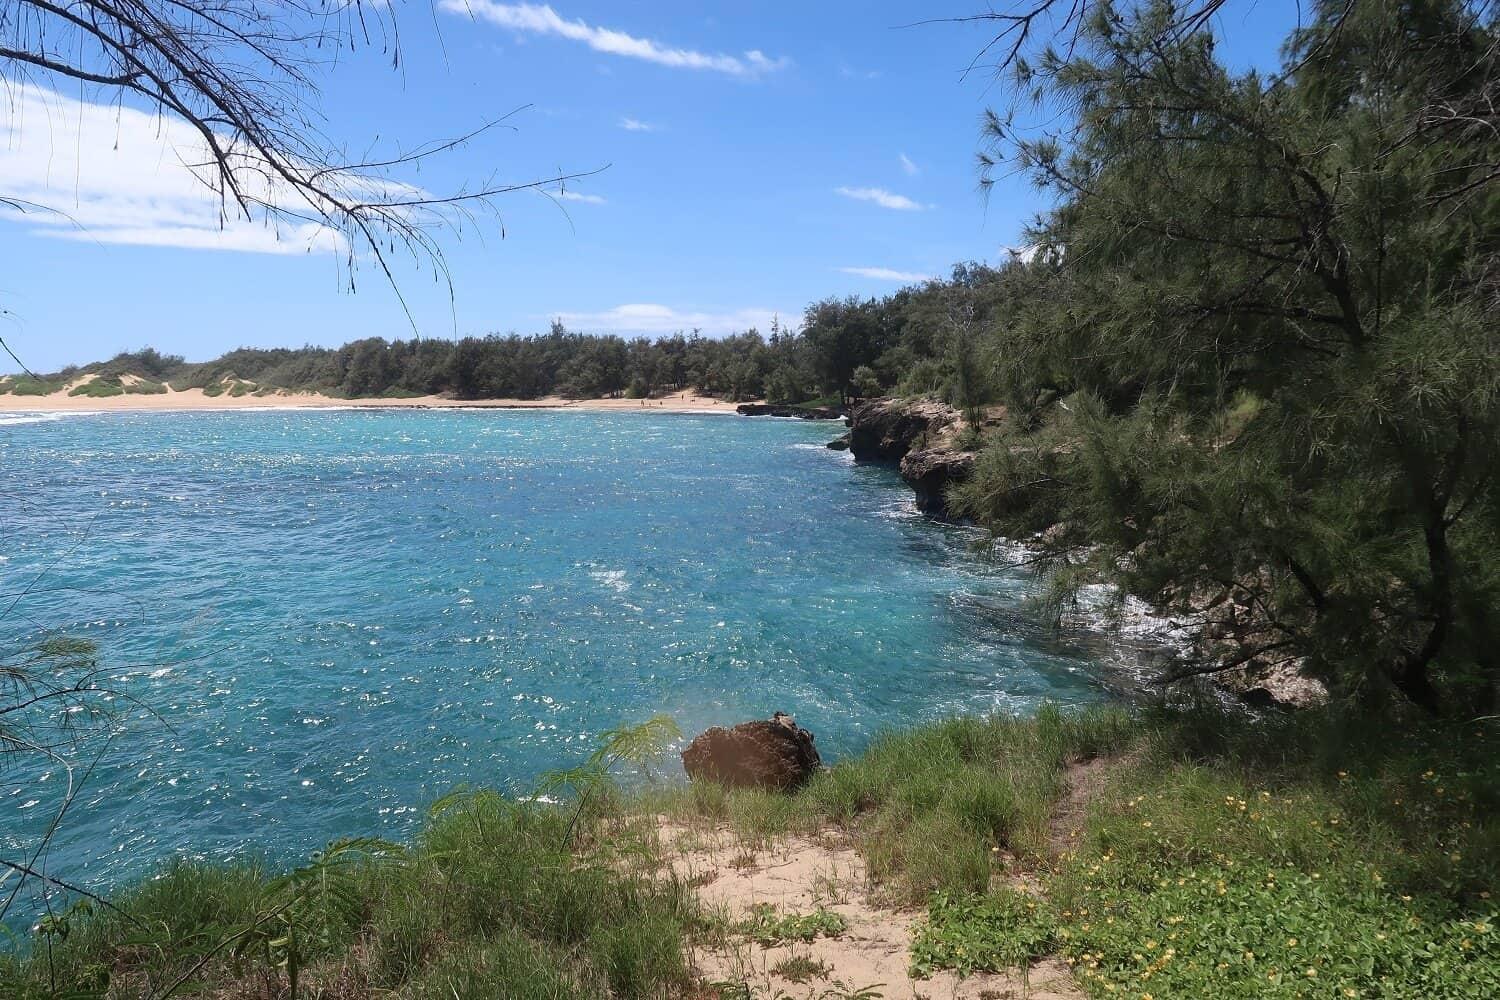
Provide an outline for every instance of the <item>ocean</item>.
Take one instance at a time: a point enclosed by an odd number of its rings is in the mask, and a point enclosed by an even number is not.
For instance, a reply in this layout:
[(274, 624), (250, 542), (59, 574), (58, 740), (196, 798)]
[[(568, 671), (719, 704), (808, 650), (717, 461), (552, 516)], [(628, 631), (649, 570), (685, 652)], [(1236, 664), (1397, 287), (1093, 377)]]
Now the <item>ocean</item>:
[[(688, 734), (784, 710), (813, 732), (826, 761), (863, 749), (879, 731), (959, 713), (1028, 712), (1046, 700), (1071, 705), (1103, 699), (1119, 652), (1101, 640), (1053, 634), (1027, 602), (1037, 585), (1030, 576), (976, 550), (977, 532), (924, 520), (895, 472), (822, 447), (840, 428), (830, 423), (707, 415), (559, 411), (343, 410), (0, 416), (0, 458), (7, 470), (0, 561), (5, 662), (18, 663), (49, 636), (92, 640), (111, 717), (79, 728), (94, 735), (70, 753), (91, 770), (52, 842), (49, 872), (100, 889), (147, 873), (170, 857), (296, 859), (341, 835), (409, 836), (432, 801), (459, 784), (496, 786), (523, 795), (542, 771), (578, 763), (604, 729), (668, 712)], [(61, 765), (32, 755), (0, 773), (0, 849), (17, 854), (53, 818), (68, 776)], [(682, 780), (674, 757), (663, 780)]]

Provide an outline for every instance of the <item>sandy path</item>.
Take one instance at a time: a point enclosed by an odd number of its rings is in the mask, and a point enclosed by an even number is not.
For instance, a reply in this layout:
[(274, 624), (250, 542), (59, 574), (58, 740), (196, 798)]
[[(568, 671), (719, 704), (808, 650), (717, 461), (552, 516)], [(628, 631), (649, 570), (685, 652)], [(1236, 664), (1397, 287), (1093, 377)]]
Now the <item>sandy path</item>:
[[(870, 899), (863, 861), (844, 836), (833, 830), (813, 838), (795, 837), (755, 850), (726, 830), (692, 828), (663, 821), (657, 828), (660, 841), (674, 870), (693, 886), (702, 904), (730, 921), (744, 920), (756, 904), (768, 904), (780, 912), (806, 914), (821, 907), (841, 915), (848, 925), (843, 933), (805, 943), (765, 947), (734, 934), (708, 941), (693, 954), (697, 971), (705, 982), (746, 983), (766, 996), (816, 997), (835, 985), (846, 992), (874, 985), (886, 1000), (992, 1000), (1027, 997), (1031, 1000), (1082, 1000), (1083, 995), (1065, 964), (1050, 958), (1004, 974), (977, 974), (964, 980), (945, 972), (922, 981), (909, 977), (909, 948), (921, 911), (894, 910)], [(802, 957), (820, 968), (820, 972), (795, 982), (781, 974), (783, 961)]]

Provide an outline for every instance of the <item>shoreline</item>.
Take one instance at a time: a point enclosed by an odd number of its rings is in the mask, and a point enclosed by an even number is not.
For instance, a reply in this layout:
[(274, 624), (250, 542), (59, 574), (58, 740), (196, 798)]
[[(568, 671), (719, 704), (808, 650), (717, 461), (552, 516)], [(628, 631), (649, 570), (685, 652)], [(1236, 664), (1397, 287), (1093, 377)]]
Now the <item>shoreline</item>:
[(200, 389), (169, 390), (164, 393), (147, 394), (135, 393), (101, 397), (69, 395), (62, 391), (42, 396), (20, 396), (0, 393), (0, 413), (188, 412), (193, 411), (356, 409), (428, 409), (575, 410), (599, 412), (647, 412), (702, 414), (737, 414), (738, 403), (687, 391), (656, 399), (599, 398), (575, 399), (553, 396), (530, 399), (507, 398), (462, 400), (438, 396), (399, 398), (339, 398), (316, 393), (281, 393), (263, 396), (209, 396)]

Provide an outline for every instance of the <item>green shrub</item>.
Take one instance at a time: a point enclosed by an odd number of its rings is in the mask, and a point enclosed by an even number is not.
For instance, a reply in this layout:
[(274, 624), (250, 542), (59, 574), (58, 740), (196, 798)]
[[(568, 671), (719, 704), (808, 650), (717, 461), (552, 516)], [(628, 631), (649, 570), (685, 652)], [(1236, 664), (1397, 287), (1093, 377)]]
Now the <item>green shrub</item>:
[(847, 923), (840, 914), (820, 907), (809, 913), (778, 913), (775, 907), (769, 904), (756, 904), (748, 917), (737, 929), (756, 943), (769, 947), (790, 942), (808, 943), (819, 937), (837, 937), (847, 929)]
[(911, 975), (924, 980), (940, 969), (950, 969), (965, 977), (976, 972), (999, 972), (1011, 968), (1028, 966), (1032, 961), (1052, 953), (1057, 941), (1057, 927), (1047, 904), (1033, 896), (1007, 888), (984, 896), (955, 897), (939, 892), (931, 899), (927, 919), (916, 929), (911, 950)]
[(50, 395), (62, 389), (64, 383), (41, 380), (28, 377), (19, 377), (10, 383), (9, 391), (16, 396), (41, 396)]
[(69, 391), (69, 396), (94, 398), (105, 398), (123, 395), (126, 390), (117, 378), (113, 379), (99, 378), (76, 386)]

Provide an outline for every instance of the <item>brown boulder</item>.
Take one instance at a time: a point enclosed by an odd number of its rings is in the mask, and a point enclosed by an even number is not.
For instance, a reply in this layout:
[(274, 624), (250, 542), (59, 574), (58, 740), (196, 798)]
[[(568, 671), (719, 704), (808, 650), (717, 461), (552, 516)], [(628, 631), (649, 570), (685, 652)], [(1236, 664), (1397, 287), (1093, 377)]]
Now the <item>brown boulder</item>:
[(813, 734), (797, 726), (793, 717), (777, 711), (771, 720), (758, 720), (739, 724), (731, 728), (712, 727), (694, 739), (681, 755), (689, 779), (715, 781), (731, 787), (749, 787), (786, 791), (794, 789), (806, 781), (821, 765)]

